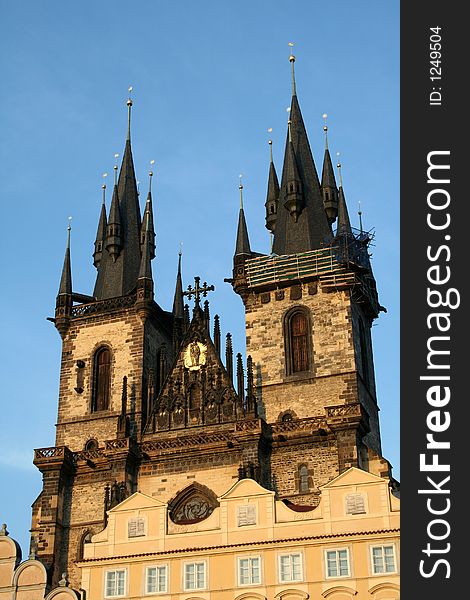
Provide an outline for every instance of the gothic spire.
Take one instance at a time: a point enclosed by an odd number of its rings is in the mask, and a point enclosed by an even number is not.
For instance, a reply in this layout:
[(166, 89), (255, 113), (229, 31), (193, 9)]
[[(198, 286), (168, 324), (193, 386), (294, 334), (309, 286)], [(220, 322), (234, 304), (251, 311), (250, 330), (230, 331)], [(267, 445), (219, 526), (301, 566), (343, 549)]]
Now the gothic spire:
[(181, 267), (181, 263), (182, 253), (180, 250), (178, 260), (178, 267), (174, 297), (173, 306), (172, 312), (174, 317), (178, 318), (183, 319), (184, 315), (183, 287), (182, 280)]
[(119, 245), (104, 253), (99, 266), (94, 295), (98, 300), (127, 295), (135, 290), (139, 273), (141, 260), (141, 222), (137, 186), (133, 161), (130, 137), (130, 118), (132, 101), (130, 97), (127, 103), (128, 109), (128, 127), (126, 143), (119, 176), (113, 197), (113, 202), (116, 195), (115, 207), (111, 206), (108, 222), (108, 233), (110, 223), (117, 215), (119, 207), (120, 231)]
[[(155, 258), (155, 233), (153, 216), (152, 189), (153, 168), (149, 173), (149, 187), (144, 214), (142, 218), (143, 225), (141, 235), (141, 247), (143, 252), (144, 239), (146, 232), (149, 236), (149, 240), (151, 255), (151, 259)], [(153, 159), (150, 164), (153, 165), (155, 161)]]
[[(139, 281), (145, 279), (152, 280), (151, 256), (149, 235), (146, 232), (144, 242), (142, 255), (141, 257), (138, 278)], [(148, 219), (148, 214), (146, 216)]]
[(325, 149), (322, 174), (321, 187), (326, 215), (330, 224), (334, 222), (338, 213), (338, 193), (332, 163), (328, 146), (328, 139), (327, 135), (328, 129), (326, 122), (327, 115), (325, 113), (323, 116), (325, 123), (323, 128), (325, 133)]
[(279, 184), (277, 175), (273, 160), (272, 147), (272, 140), (269, 140), (270, 152), (270, 161), (267, 194), (265, 205), (266, 209), (266, 227), (269, 231), (274, 232), (276, 224), (277, 216), (279, 193)]
[(117, 184), (114, 185), (112, 200), (107, 225), (105, 244), (105, 248), (114, 263), (118, 257), (122, 247), (121, 226), (121, 219), (119, 206), (118, 189)]
[(67, 230), (67, 238), (66, 247), (61, 277), (58, 294), (59, 296), (64, 295), (72, 296), (72, 285), (71, 264), (70, 247), (71, 227), (69, 218), (69, 222)]
[(341, 164), (342, 163), (338, 162), (337, 167), (339, 176), (340, 184), (338, 198), (338, 214), (337, 231), (337, 235), (343, 234), (351, 234), (352, 232), (347, 206), (344, 194), (342, 182), (341, 168)]
[(73, 301), (72, 298), (72, 281), (71, 270), (70, 247), (70, 233), (71, 229), (70, 224), (70, 217), (69, 219), (66, 248), (58, 293), (56, 299), (55, 316), (54, 321), (55, 325), (61, 336), (64, 339), (69, 327)]
[(236, 243), (235, 256), (251, 256), (251, 252), (249, 240), (247, 227), (245, 218), (243, 206), (243, 185), (241, 181), (241, 175), (239, 187), (240, 193), (240, 205), (237, 235)]
[(106, 185), (104, 182), (102, 185), (102, 201), (99, 222), (94, 246), (95, 248), (93, 256), (94, 261), (94, 265), (97, 269), (101, 261), (106, 237), (107, 227), (107, 221), (105, 201)]
[[(290, 123), (286, 143), (277, 214), (276, 229), (274, 235), (273, 252), (279, 255), (292, 254), (320, 248), (331, 238), (331, 229), (324, 209), (322, 193), (318, 176), (311, 151), (294, 84), (289, 117)], [(297, 192), (289, 187), (295, 182), (291, 180), (296, 168), (301, 188)]]

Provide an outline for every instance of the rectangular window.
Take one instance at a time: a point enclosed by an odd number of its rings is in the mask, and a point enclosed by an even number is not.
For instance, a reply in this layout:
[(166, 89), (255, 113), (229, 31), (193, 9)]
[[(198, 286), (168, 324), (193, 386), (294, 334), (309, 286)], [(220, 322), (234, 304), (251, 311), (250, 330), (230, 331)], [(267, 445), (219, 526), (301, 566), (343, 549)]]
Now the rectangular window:
[(295, 554), (291, 554), (281, 555), (279, 558), (279, 578), (281, 582), (296, 581), (302, 581), (303, 577), (302, 568), (302, 556), (299, 552)]
[(326, 551), (326, 555), (327, 577), (350, 577), (349, 560), (349, 555), (347, 549), (338, 550)]
[(372, 568), (374, 574), (392, 573), (396, 573), (395, 551), (393, 545), (389, 545), (385, 546), (377, 546), (371, 548), (372, 558)]
[(187, 590), (205, 589), (206, 585), (206, 562), (195, 562), (193, 563), (186, 563), (184, 567), (184, 589)]
[(146, 571), (146, 594), (154, 593), (158, 593), (167, 592), (168, 583), (167, 570), (167, 565), (159, 565), (161, 566), (148, 567)]
[(114, 597), (125, 596), (126, 570), (115, 570), (106, 572), (105, 591), (105, 598)]
[(239, 585), (248, 585), (261, 584), (260, 557), (250, 557), (248, 558), (242, 558), (238, 559), (239, 570)]

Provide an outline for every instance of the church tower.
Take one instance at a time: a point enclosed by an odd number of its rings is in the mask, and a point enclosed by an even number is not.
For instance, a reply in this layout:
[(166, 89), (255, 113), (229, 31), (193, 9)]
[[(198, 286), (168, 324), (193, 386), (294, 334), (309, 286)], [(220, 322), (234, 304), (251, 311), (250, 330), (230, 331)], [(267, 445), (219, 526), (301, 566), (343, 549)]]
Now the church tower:
[(351, 229), (342, 183), (338, 190), (327, 143), (321, 181), (317, 174), (298, 100), (294, 71), (295, 58), (291, 53), (292, 77), (292, 95), (281, 181), (279, 186), (271, 151), (266, 208), (266, 226), (273, 236), (271, 255), (261, 255), (250, 250), (246, 223), (241, 210), (231, 284), (245, 306), (247, 352), (252, 358), (259, 415), (270, 425), (271, 437), (270, 464), (274, 489), (283, 497), (300, 504), (314, 504), (320, 487), (352, 465), (388, 476), (389, 464), (382, 459), (371, 337), (371, 325), (382, 309), (379, 303), (368, 253), (369, 235)]
[[(245, 306), (247, 356), (234, 355), (230, 333), (222, 344), (220, 316), (211, 317), (207, 296), (216, 290), (197, 276), (184, 290), (180, 252), (173, 305), (168, 311), (154, 301), (154, 280), (151, 261), (157, 258), (151, 171), (146, 206), (140, 207), (131, 144), (131, 98), (128, 102), (128, 129), (120, 171), (116, 164), (110, 208), (106, 208), (105, 185), (92, 256), (98, 274), (91, 296), (73, 291), (70, 225), (53, 322), (63, 340), (55, 447), (35, 449), (34, 462), (43, 475), (43, 489), (33, 505), (32, 538), (35, 553), (47, 568), (49, 585), (56, 586), (66, 572), (72, 586), (78, 589), (85, 545), (107, 526), (109, 511), (137, 491), (167, 506), (168, 534), (179, 535), (213, 515), (225, 493), (240, 479), (252, 479), (296, 512), (312, 510), (318, 505), (322, 487), (352, 466), (388, 478), (390, 464), (382, 458), (370, 330), (381, 309), (368, 254), (369, 235), (351, 228), (341, 177), (337, 186), (329, 151), (326, 146), (321, 182), (318, 177), (296, 93), (293, 58), (291, 54), (293, 92), (280, 184), (271, 153), (266, 201), (266, 226), (273, 236), (272, 253), (266, 256), (252, 251), (243, 204), (243, 186), (240, 180), (240, 206), (231, 284)], [(142, 536), (143, 519), (129, 519), (127, 538)]]

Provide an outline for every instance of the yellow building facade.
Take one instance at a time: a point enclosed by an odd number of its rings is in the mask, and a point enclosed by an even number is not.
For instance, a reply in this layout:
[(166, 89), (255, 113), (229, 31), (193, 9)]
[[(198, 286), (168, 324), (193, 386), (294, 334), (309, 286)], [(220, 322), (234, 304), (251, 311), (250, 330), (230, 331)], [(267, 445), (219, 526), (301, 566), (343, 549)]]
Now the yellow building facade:
[[(166, 600), (297, 600), (328, 598), (332, 600), (366, 599), (395, 600), (399, 599), (399, 500), (390, 490), (389, 481), (356, 468), (350, 468), (322, 488), (319, 506), (310, 510), (275, 499), (275, 493), (262, 487), (252, 479), (240, 480), (218, 500), (220, 504), (207, 519), (193, 524), (174, 524), (169, 516), (168, 505), (157, 498), (137, 492), (109, 511), (107, 527), (84, 544), (83, 559), (79, 562), (81, 585), (76, 597), (95, 599), (121, 598), (140, 600), (153, 597)], [(31, 559), (16, 569), (4, 569), (1, 586), (9, 575), (14, 590), (25, 569), (35, 570), (36, 577), (45, 582), (44, 569), (39, 561)], [(9, 596), (16, 599), (43, 600), (41, 585), (27, 595)], [(65, 583), (56, 592), (75, 594)], [(4, 551), (1, 559), (4, 564), (7, 558)]]

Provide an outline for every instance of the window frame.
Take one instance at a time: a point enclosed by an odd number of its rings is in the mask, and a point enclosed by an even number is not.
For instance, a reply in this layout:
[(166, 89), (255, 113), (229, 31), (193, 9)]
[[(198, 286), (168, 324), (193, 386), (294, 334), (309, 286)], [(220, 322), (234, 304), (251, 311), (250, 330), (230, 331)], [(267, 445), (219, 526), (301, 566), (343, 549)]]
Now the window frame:
[[(297, 583), (305, 581), (304, 570), (304, 562), (303, 551), (297, 552), (287, 552), (278, 554), (278, 583), (282, 584), (289, 583)], [(290, 563), (289, 567), (291, 578), (289, 579), (282, 579), (282, 563), (281, 565), (282, 558), (286, 557), (290, 557)], [(300, 556), (300, 578), (296, 579), (292, 578), (293, 571), (292, 564), (292, 556)]]
[[(350, 552), (350, 547), (338, 547), (336, 548), (329, 548), (324, 550), (325, 579), (344, 579), (352, 577), (352, 568)], [(329, 575), (328, 554), (328, 553), (335, 552), (336, 554), (336, 560), (338, 575)], [(348, 573), (344, 575), (340, 575), (339, 562), (339, 552), (343, 552), (341, 551), (346, 551), (347, 565)]]
[[(289, 379), (303, 378), (311, 375), (314, 367), (313, 350), (313, 333), (311, 312), (308, 307), (301, 305), (295, 305), (286, 312), (283, 318), (284, 355), (285, 359), (285, 377)], [(307, 369), (300, 371), (294, 371), (294, 362), (292, 332), (292, 320), (298, 314), (303, 315), (306, 321), (306, 341), (307, 363)]]
[[(246, 555), (242, 556), (237, 556), (237, 581), (238, 587), (251, 587), (263, 585), (262, 559), (261, 555)], [(250, 581), (244, 584), (241, 580), (241, 560), (249, 560), (249, 577)], [(251, 561), (258, 560), (258, 565), (259, 581), (255, 583), (252, 579), (252, 565)]]
[[(104, 595), (103, 593), (104, 598), (122, 598), (128, 595), (127, 587), (128, 581), (127, 572), (127, 568), (117, 568), (105, 570), (104, 575)], [(108, 576), (112, 573), (118, 573), (123, 571), (124, 575), (124, 579), (123, 592), (122, 594), (117, 593), (117, 594), (108, 595)]]
[[(91, 398), (90, 413), (102, 413), (110, 410), (111, 400), (111, 382), (112, 376), (113, 354), (111, 348), (108, 344), (101, 344), (93, 351), (92, 364)], [(109, 356), (107, 395), (106, 407), (98, 409), (98, 379), (99, 375), (98, 371), (99, 361), (98, 363), (99, 357), (104, 351), (108, 352)]]
[[(152, 595), (165, 594), (169, 594), (169, 563), (163, 563), (161, 564), (155, 564), (146, 566), (145, 570), (144, 589), (144, 594), (147, 596)], [(148, 591), (148, 573), (150, 569), (156, 569), (156, 576), (157, 588), (159, 579), (158, 572), (159, 569), (165, 569), (165, 590)]]
[[(398, 567), (396, 546), (394, 542), (389, 542), (391, 543), (372, 544), (369, 546), (370, 568), (370, 572), (372, 576), (385, 576), (389, 575), (398, 574)], [(381, 548), (383, 552), (384, 547), (392, 547), (393, 551), (393, 558), (394, 570), (392, 571), (375, 572), (374, 565), (374, 561), (373, 550), (377, 548)], [(382, 554), (382, 558), (384, 566), (385, 567), (384, 553)]]
[[(184, 592), (193, 591), (198, 591), (207, 590), (208, 586), (208, 562), (204, 558), (200, 560), (186, 561), (183, 562), (182, 567), (183, 586), (182, 587)], [(186, 569), (191, 565), (195, 565), (199, 564), (204, 564), (204, 587), (194, 587), (194, 588), (186, 586)], [(197, 584), (197, 578), (195, 572), (195, 581)]]

